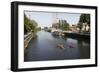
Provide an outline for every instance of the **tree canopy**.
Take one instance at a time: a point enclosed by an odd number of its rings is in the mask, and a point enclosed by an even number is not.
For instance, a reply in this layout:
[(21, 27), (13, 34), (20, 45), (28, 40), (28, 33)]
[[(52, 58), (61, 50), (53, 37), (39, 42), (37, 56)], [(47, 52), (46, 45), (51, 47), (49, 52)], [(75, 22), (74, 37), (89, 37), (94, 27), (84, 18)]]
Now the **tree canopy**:
[(25, 34), (30, 31), (33, 30), (31, 31), (35, 32), (38, 24), (37, 23), (35, 20), (32, 20), (29, 18), (24, 14), (24, 34)]
[(79, 22), (84, 23), (90, 24), (90, 14), (81, 14)]
[(90, 14), (81, 14), (80, 17), (77, 27), (79, 27), (81, 29), (83, 27), (83, 23), (88, 23), (86, 24), (90, 25)]
[(63, 27), (64, 30), (69, 30), (70, 27), (66, 20), (64, 20)]

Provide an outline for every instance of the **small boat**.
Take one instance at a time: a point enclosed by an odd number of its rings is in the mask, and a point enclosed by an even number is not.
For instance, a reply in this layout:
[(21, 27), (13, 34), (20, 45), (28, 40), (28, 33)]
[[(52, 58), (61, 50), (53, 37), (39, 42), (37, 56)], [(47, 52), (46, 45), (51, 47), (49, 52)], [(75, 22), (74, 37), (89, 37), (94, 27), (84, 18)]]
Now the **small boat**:
[(52, 35), (57, 36), (59, 36), (59, 32), (58, 31), (54, 31), (53, 33), (52, 31)]
[(62, 49), (64, 49), (64, 45), (62, 44), (57, 44), (57, 48), (58, 47)]
[(75, 48), (71, 45), (69, 45), (69, 48)]

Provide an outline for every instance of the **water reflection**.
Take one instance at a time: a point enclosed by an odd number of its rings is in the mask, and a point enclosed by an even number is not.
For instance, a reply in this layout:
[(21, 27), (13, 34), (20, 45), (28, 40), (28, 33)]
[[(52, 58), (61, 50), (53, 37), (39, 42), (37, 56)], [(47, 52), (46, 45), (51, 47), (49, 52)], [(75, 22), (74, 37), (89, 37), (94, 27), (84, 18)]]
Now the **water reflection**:
[[(73, 38), (75, 39), (65, 36), (66, 37), (56, 36), (52, 35), (50, 32), (40, 31), (37, 33), (37, 37), (36, 39), (32, 39), (26, 51), (27, 51), (24, 56), (24, 61), (40, 61), (55, 60), (62, 60), (67, 59), (65, 60), (72, 59), (86, 59), (90, 58), (90, 45), (89, 40), (81, 39), (77, 38)], [(58, 47), (57, 48), (57, 44), (63, 44), (64, 48), (65, 49), (62, 49)]]

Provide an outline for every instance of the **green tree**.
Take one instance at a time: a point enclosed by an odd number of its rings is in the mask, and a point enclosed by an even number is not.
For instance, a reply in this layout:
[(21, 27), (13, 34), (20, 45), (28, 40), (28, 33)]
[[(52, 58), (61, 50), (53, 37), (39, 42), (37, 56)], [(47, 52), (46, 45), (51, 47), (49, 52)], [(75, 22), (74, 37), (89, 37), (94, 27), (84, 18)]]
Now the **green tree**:
[(70, 28), (70, 27), (66, 20), (63, 20), (63, 30), (69, 30)]
[(69, 30), (69, 25), (70, 24), (66, 23), (64, 25), (64, 30)]
[(34, 20), (29, 19), (24, 13), (24, 34), (25, 34), (30, 31), (32, 31), (34, 34), (37, 30), (37, 25), (38, 25), (36, 21)]
[(90, 14), (81, 14), (79, 22), (84, 23), (86, 23), (90, 24)]
[(83, 25), (83, 23), (88, 23), (86, 24), (90, 25), (90, 14), (81, 14), (80, 17), (77, 27), (81, 29), (80, 30), (82, 29)]

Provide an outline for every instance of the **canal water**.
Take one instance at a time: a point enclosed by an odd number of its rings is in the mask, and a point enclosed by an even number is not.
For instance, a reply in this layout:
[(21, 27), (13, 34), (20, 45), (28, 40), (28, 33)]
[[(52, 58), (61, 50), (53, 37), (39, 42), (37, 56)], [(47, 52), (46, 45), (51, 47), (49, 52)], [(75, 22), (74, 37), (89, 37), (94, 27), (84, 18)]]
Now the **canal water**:
[[(39, 31), (37, 32), (37, 36), (36, 38), (31, 40), (28, 47), (25, 51), (24, 57), (24, 61), (40, 61), (55, 60), (64, 60), (79, 59), (89, 59), (90, 57), (90, 43), (89, 39), (87, 40), (86, 38), (86, 40), (82, 38), (71, 38), (67, 36), (66, 37), (56, 36), (52, 35), (52, 33), (48, 32), (41, 30), (43, 31)], [(64, 45), (63, 46), (63, 48), (59, 47), (58, 44)]]

